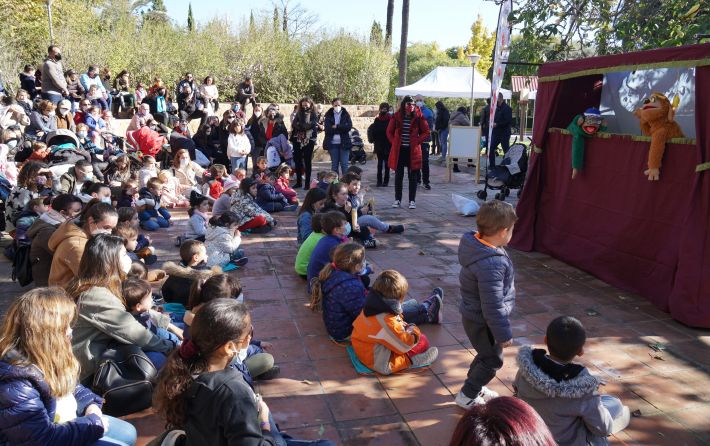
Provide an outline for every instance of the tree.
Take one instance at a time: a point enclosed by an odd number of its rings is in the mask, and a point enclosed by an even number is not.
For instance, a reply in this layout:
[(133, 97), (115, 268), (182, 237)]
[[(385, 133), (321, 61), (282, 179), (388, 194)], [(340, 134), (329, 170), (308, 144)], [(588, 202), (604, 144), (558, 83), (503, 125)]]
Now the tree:
[(252, 34), (256, 31), (256, 24), (254, 16), (253, 11), (250, 11), (249, 29), (249, 33)]
[(317, 31), (316, 27), (318, 20), (318, 16), (304, 8), (300, 3), (294, 3), (290, 0), (278, 0), (278, 3), (272, 0), (275, 8), (279, 8), (283, 13), (282, 17), (283, 23), (281, 29), (291, 39), (299, 39), (307, 33), (314, 33)]
[(194, 21), (191, 3), (189, 3), (188, 13), (187, 24), (188, 31), (193, 32), (194, 30)]
[(406, 85), (407, 77), (407, 44), (408, 36), (409, 14), (409, 0), (403, 0), (402, 7), (402, 13), (401, 36), (400, 44), (399, 65), (399, 86), (403, 86)]
[(279, 32), (280, 23), (278, 6), (274, 5), (273, 18), (273, 30), (275, 33)]
[(377, 21), (373, 21), (371, 29), (370, 38), (370, 45), (381, 46), (383, 42), (382, 29), (381, 25)]
[(472, 35), (465, 49), (465, 55), (470, 55), (476, 53), (482, 56), (477, 64), (477, 70), (482, 73), (487, 73), (493, 63), (492, 59), (496, 36), (485, 27), (482, 16), (479, 14), (471, 29)]
[(386, 25), (385, 36), (385, 42), (388, 47), (391, 48), (392, 38), (393, 14), (394, 14), (394, 0), (388, 0), (387, 7)]
[(169, 22), (169, 17), (167, 13), (167, 9), (164, 4), (162, 0), (153, 0), (151, 9), (145, 13), (145, 18), (152, 21), (165, 23)]
[(288, 17), (287, 4), (283, 4), (283, 13), (282, 18), (283, 16), (282, 25), (282, 30), (285, 35), (288, 35)]

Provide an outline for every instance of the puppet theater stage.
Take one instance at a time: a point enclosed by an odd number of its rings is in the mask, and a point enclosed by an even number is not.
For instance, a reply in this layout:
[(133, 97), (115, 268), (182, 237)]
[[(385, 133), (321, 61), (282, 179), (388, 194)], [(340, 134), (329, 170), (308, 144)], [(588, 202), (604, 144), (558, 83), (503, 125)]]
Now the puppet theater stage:
[[(619, 288), (641, 295), (682, 323), (692, 326), (710, 328), (710, 43), (543, 64), (540, 68), (531, 157), (528, 175), (517, 209), (519, 219), (510, 245), (518, 250), (543, 252), (590, 273)], [(671, 140), (666, 146), (659, 181), (650, 182), (643, 173), (646, 168), (650, 138), (641, 136), (637, 119), (634, 129), (628, 131), (630, 111), (652, 90), (667, 94), (680, 93), (684, 116), (675, 116), (688, 138)], [(609, 123), (608, 131), (586, 140), (584, 168), (575, 179), (571, 179), (571, 137), (565, 129), (574, 117), (589, 107), (600, 108)], [(694, 74), (694, 88), (688, 81)], [(663, 83), (664, 74), (671, 82)]]

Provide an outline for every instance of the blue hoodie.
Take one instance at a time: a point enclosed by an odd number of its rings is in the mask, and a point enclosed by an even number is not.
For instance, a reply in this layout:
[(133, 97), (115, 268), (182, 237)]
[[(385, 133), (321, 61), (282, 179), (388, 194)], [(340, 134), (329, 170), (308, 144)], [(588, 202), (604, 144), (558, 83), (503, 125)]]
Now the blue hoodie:
[(462, 300), (459, 307), (463, 317), (475, 322), (487, 325), (490, 329), (497, 343), (502, 343), (512, 339), (512, 330), (510, 325), (509, 316), (513, 310), (515, 301), (514, 270), (513, 263), (504, 249), (488, 246), (476, 238), (476, 232), (468, 232), (463, 235), (460, 241), (458, 255), (461, 268), (459, 276)]
[(330, 336), (338, 341), (348, 338), (352, 332), (352, 324), (362, 310), (364, 305), (367, 292), (359, 276), (344, 271), (336, 270), (320, 285), (323, 295), (322, 303), (324, 323)]
[(327, 235), (318, 241), (312, 253), (307, 269), (308, 288), (310, 293), (310, 282), (313, 277), (318, 277), (318, 276), (325, 265), (331, 262), (332, 251), (341, 243), (346, 239), (333, 235)]

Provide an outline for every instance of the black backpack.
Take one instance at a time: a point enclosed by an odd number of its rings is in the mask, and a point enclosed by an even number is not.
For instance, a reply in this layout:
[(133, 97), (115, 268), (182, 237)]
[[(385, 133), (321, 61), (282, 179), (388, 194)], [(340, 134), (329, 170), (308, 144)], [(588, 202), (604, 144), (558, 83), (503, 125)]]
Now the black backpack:
[(18, 282), (23, 287), (33, 282), (32, 269), (32, 260), (30, 254), (31, 244), (22, 244), (20, 245), (15, 245), (15, 249), (12, 266), (12, 280)]

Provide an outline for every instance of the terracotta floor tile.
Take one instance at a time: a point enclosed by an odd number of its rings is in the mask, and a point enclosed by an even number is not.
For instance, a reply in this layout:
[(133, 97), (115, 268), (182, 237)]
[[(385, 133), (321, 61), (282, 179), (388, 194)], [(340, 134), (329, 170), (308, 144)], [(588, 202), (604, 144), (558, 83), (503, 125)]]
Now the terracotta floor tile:
[[(664, 375), (654, 373), (645, 376), (630, 378), (631, 386), (631, 390), (645, 400), (663, 412), (669, 412), (689, 408), (696, 405), (707, 403), (707, 387), (710, 382), (706, 379), (702, 382), (693, 381), (691, 382), (683, 382), (681, 373), (676, 374)], [(704, 389), (695, 388), (701, 385)]]
[(431, 346), (442, 347), (447, 346), (460, 345), (458, 340), (442, 325), (427, 325), (429, 324), (420, 326), (421, 331), (425, 334), (429, 341)]
[(319, 424), (313, 426), (298, 428), (285, 429), (285, 433), (298, 440), (329, 440), (340, 446), (344, 446), (348, 443), (345, 443), (341, 440), (339, 432), (334, 424)]
[(258, 392), (265, 396), (279, 395), (280, 396), (291, 396), (321, 394), (324, 393), (317, 374), (310, 362), (287, 362), (278, 364), (281, 370), (279, 376), (275, 379), (267, 381), (256, 381), (258, 388)]
[(311, 360), (316, 360), (330, 358), (340, 358), (341, 361), (345, 362), (349, 362), (347, 352), (345, 347), (332, 342), (328, 336), (306, 336), (303, 338), (308, 355)]
[(400, 416), (387, 416), (360, 420), (347, 421), (338, 423), (338, 427), (342, 441), (343, 446), (414, 446), (419, 444), (407, 425)]
[(448, 445), (455, 427), (464, 411), (456, 405), (442, 409), (434, 410), (403, 415), (405, 420), (416, 437), (420, 444), (430, 446), (444, 446)]
[(270, 340), (273, 346), (272, 354), (277, 365), (285, 362), (302, 361), (307, 358), (307, 356), (303, 342), (300, 338), (279, 338)]
[(327, 392), (343, 387), (360, 386), (375, 389), (379, 389), (379, 382), (376, 376), (361, 375), (357, 373), (349, 360), (344, 360), (341, 358), (330, 358), (328, 359), (323, 359), (310, 362), (311, 366), (313, 367), (319, 378), (322, 386)]
[(430, 371), (420, 373), (396, 376), (380, 377), (380, 381), (385, 389), (390, 399), (401, 414), (405, 414), (446, 407), (453, 404), (453, 396), (435, 374)]
[(356, 385), (357, 386), (342, 387), (329, 391), (325, 398), (336, 421), (343, 421), (391, 415), (395, 414), (396, 410), (389, 399), (386, 396), (384, 389), (380, 386), (373, 390), (372, 386), (368, 386)]
[(265, 397), (264, 400), (269, 407), (277, 423), (284, 429), (300, 428), (310, 426), (319, 426), (322, 424), (332, 424), (334, 421), (332, 414), (326, 403), (326, 396), (319, 394), (317, 395), (293, 396), (277, 396)]
[(664, 415), (646, 416), (632, 418), (629, 426), (625, 430), (615, 435), (626, 444), (643, 446), (647, 445), (668, 446), (689, 446), (702, 445), (701, 441), (692, 433), (679, 423)]

